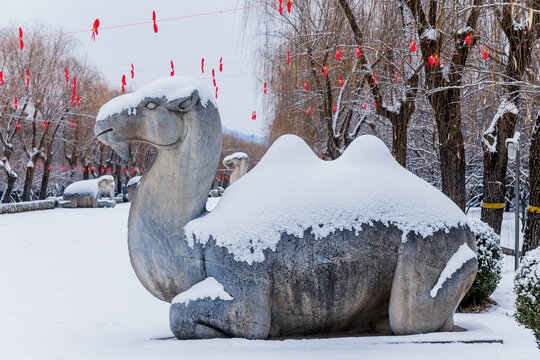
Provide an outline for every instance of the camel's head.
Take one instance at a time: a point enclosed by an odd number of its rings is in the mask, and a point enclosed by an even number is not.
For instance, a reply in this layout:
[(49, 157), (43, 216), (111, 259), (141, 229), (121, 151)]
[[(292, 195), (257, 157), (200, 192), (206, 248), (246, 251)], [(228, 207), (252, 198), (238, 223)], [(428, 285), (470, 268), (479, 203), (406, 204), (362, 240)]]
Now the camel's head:
[(248, 155), (242, 152), (237, 152), (224, 158), (222, 164), (227, 168), (238, 168), (242, 166), (242, 164), (246, 165), (246, 167), (249, 160)]
[(219, 128), (219, 134), (221, 129), (219, 114), (210, 94), (195, 80), (183, 77), (167, 77), (153, 82), (132, 93), (114, 98), (101, 107), (97, 117), (94, 132), (95, 136), (104, 144), (110, 146), (125, 160), (130, 158), (130, 144), (137, 141), (149, 143), (159, 149), (166, 149), (175, 148), (181, 145), (195, 128), (207, 127), (206, 132)]

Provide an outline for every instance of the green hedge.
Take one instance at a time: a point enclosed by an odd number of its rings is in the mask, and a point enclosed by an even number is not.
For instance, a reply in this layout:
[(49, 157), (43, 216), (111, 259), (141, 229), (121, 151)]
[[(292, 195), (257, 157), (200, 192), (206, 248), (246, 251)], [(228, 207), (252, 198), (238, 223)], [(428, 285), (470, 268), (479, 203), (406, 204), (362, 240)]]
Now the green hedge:
[(470, 220), (472, 233), (476, 236), (478, 263), (478, 272), (472, 286), (461, 302), (460, 307), (464, 308), (474, 306), (486, 305), (490, 296), (496, 289), (501, 277), (503, 254), (500, 244), (500, 238), (489, 225), (476, 218), (471, 218)]
[(516, 304), (516, 312), (515, 316), (518, 322), (519, 322), (528, 328), (532, 329), (535, 335), (538, 346), (540, 347), (540, 247), (529, 252), (522, 261), (514, 279), (514, 290), (517, 295)]

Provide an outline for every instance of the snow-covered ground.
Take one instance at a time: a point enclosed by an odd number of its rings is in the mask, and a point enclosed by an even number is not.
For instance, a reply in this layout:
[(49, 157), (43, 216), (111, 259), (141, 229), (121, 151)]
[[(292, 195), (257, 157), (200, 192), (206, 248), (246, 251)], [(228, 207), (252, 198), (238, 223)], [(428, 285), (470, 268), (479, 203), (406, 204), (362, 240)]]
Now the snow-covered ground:
[[(471, 331), (463, 333), (444, 333), (403, 337), (368, 337), (275, 341), (252, 341), (237, 339), (196, 340), (192, 341), (160, 340), (172, 336), (168, 326), (168, 304), (153, 298), (138, 281), (129, 263), (126, 240), (126, 226), (129, 204), (121, 204), (112, 209), (57, 209), (0, 216), (0, 359), (12, 360), (59, 359), (236, 359), (461, 359), (540, 359), (540, 351), (536, 349), (532, 333), (517, 324), (511, 317), (514, 297), (512, 290), (513, 258), (507, 258), (502, 282), (493, 297), (500, 305), (485, 314), (456, 314), (456, 323)], [(414, 342), (428, 340), (463, 340), (468, 338), (483, 339), (502, 339), (505, 343), (463, 344), (423, 344)]]

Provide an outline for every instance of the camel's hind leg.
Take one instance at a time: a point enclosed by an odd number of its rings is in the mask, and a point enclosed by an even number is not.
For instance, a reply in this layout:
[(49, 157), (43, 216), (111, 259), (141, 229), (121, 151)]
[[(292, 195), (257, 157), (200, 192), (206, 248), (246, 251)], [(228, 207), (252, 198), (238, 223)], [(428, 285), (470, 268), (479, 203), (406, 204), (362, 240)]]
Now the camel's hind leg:
[[(394, 334), (414, 334), (441, 331), (450, 331), (453, 327), (453, 317), (455, 310), (473, 282), (476, 275), (478, 263), (476, 257), (472, 257), (471, 249), (476, 252), (475, 238), (469, 233), (462, 230), (454, 229), (447, 234), (442, 232), (436, 234), (427, 241), (418, 236), (409, 236), (409, 240), (401, 248), (393, 280), (389, 310), (390, 326)], [(436, 287), (442, 272), (446, 268), (445, 273), (452, 274), (440, 287)], [(449, 261), (456, 252), (452, 263), (460, 265), (455, 272)], [(470, 248), (463, 247), (458, 251), (464, 243)]]

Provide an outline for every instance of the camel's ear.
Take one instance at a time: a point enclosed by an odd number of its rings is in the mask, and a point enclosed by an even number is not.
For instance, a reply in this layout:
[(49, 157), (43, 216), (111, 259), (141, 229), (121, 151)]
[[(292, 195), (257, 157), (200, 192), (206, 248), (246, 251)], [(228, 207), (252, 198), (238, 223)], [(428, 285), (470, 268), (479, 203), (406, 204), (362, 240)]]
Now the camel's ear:
[(166, 106), (169, 110), (173, 111), (186, 112), (190, 111), (192, 107), (196, 105), (199, 100), (199, 95), (198, 90), (194, 90), (190, 96), (186, 98), (182, 98), (178, 99), (168, 102)]

